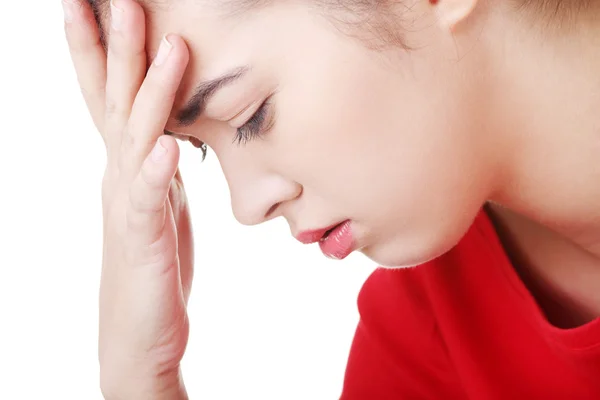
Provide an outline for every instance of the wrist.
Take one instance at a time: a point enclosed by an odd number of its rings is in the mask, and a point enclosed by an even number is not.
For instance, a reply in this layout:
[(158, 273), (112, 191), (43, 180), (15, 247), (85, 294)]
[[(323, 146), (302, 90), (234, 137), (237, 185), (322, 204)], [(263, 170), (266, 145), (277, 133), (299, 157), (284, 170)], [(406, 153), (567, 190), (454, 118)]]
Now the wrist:
[(182, 371), (178, 370), (172, 373), (162, 375), (151, 379), (128, 379), (125, 383), (125, 378), (121, 379), (119, 384), (107, 384), (101, 385), (101, 390), (105, 400), (188, 400), (189, 398), (186, 391), (181, 372)]

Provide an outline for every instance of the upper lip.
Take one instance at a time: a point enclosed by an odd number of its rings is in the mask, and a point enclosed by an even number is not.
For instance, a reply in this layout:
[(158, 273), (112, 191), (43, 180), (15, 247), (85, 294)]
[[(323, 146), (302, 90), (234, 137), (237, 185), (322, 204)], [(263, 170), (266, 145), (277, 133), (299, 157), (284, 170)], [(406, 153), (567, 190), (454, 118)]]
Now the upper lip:
[(340, 225), (344, 221), (340, 221), (327, 227), (311, 230), (302, 231), (295, 235), (295, 238), (299, 241), (304, 244), (310, 244), (318, 242), (322, 239), (326, 232)]

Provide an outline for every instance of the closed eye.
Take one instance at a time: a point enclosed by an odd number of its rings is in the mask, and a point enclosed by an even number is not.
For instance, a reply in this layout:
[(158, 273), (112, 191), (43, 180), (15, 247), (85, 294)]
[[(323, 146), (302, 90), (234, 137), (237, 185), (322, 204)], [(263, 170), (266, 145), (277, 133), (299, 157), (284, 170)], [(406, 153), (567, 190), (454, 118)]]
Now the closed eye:
[(233, 142), (238, 144), (244, 144), (260, 136), (268, 131), (272, 125), (273, 120), (272, 116), (268, 119), (271, 108), (270, 98), (268, 98), (262, 104), (244, 125), (238, 128)]

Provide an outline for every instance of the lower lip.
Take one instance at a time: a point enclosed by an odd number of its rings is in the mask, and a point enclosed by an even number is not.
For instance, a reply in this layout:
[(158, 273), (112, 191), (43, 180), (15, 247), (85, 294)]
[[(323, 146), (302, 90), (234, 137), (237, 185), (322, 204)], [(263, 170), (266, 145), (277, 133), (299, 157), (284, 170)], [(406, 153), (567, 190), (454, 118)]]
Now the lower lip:
[(326, 238), (319, 241), (319, 246), (324, 255), (330, 258), (341, 260), (347, 257), (353, 250), (354, 246), (354, 242), (351, 227), (351, 221), (349, 220), (344, 222), (334, 229)]

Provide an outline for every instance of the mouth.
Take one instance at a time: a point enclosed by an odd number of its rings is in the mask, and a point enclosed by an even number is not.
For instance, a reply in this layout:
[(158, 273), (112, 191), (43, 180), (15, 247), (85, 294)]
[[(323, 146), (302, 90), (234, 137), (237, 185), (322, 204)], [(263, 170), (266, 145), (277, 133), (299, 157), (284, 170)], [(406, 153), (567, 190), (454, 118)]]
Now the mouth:
[(319, 242), (325, 239), (338, 227), (346, 221), (342, 221), (330, 226), (319, 229), (303, 231), (296, 235), (295, 238), (299, 241), (304, 244), (311, 244)]
[(353, 235), (352, 228), (350, 220), (346, 220), (332, 229), (325, 237), (325, 234), (319, 242), (319, 246), (324, 255), (333, 259), (340, 260), (345, 258), (355, 250), (355, 241)]
[(321, 250), (325, 256), (335, 259), (342, 259), (348, 256), (354, 249), (354, 240), (352, 232), (350, 220), (346, 220), (325, 228), (315, 230), (302, 232), (296, 236), (296, 239), (305, 244), (318, 243)]
[(333, 231), (341, 225), (344, 223), (342, 222), (334, 226), (330, 229), (327, 230), (319, 240), (321, 242), (325, 241)]

